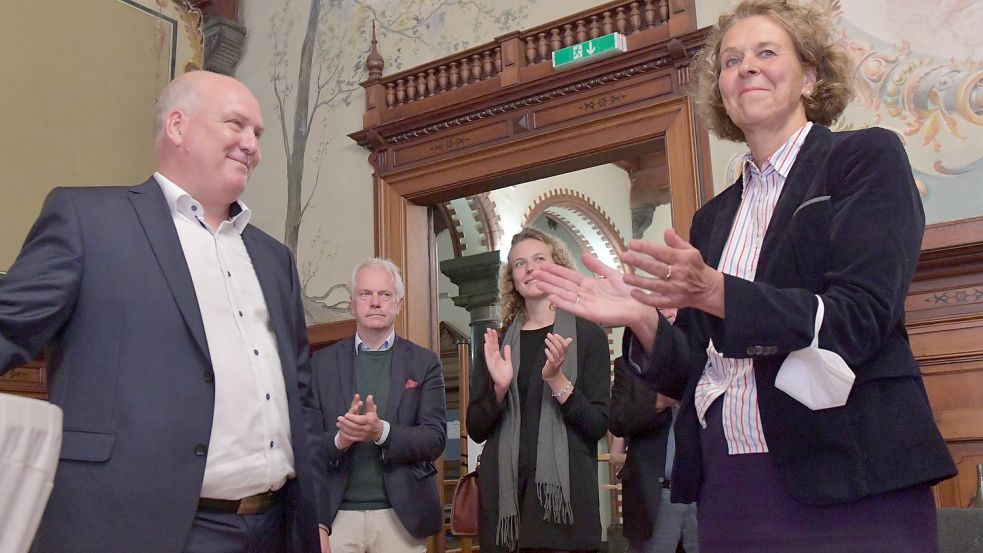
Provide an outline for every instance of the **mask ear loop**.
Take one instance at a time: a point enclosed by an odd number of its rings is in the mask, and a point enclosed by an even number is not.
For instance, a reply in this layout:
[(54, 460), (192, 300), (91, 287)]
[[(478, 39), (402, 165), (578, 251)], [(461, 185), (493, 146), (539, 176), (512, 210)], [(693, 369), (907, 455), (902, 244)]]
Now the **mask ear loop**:
[(818, 337), (824, 318), (824, 304), (820, 296), (816, 295), (818, 302), (814, 328), (814, 337), (811, 346), (813, 348), (818, 348)]

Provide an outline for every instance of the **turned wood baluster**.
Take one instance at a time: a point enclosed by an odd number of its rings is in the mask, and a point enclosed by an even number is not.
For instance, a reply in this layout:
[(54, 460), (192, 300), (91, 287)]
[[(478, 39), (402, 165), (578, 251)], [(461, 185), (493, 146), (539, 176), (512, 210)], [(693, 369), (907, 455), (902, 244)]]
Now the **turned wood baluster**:
[(536, 47), (533, 36), (526, 37), (526, 51), (527, 65), (534, 65), (536, 62)]
[(576, 42), (579, 43), (585, 42), (588, 38), (586, 22), (582, 19), (576, 22)]
[(659, 8), (660, 20), (663, 24), (669, 20), (670, 12), (669, 7), (668, 0), (659, 0)]
[(432, 68), (427, 71), (426, 87), (428, 96), (432, 96), (437, 94), (437, 83), (436, 70)]
[(616, 11), (617, 11), (616, 20), (616, 26), (617, 32), (627, 35), (628, 33), (628, 19), (624, 7), (618, 7)]
[(563, 46), (568, 47), (574, 44), (575, 40), (573, 30), (573, 25), (568, 23), (564, 25), (563, 40)]
[(639, 8), (639, 4), (637, 1), (630, 4), (630, 13), (629, 17), (631, 32), (635, 33), (642, 30), (642, 18), (641, 13)]
[(420, 72), (417, 76), (417, 99), (423, 99), (427, 94), (427, 76), (425, 72)]
[(461, 85), (462, 87), (467, 85), (471, 83), (470, 68), (470, 64), (468, 58), (465, 58), (460, 61), (461, 69)]
[(614, 23), (611, 16), (611, 11), (605, 11), (602, 15), (602, 30), (604, 35), (610, 34), (614, 32)]
[(493, 73), (492, 74), (493, 67), (492, 52), (490, 50), (483, 52), (482, 67), (483, 75), (483, 79), (488, 79), (492, 77)]
[(416, 99), (417, 93), (417, 89), (414, 74), (407, 77), (406, 95), (407, 99), (407, 103), (411, 103)]
[(540, 60), (546, 60), (549, 53), (549, 46), (546, 37), (546, 33), (539, 33), (538, 36), (537, 52)]
[(551, 29), (551, 35), (550, 42), (551, 52), (554, 52), (562, 48), (562, 41), (559, 29)]
[(652, 27), (656, 25), (657, 10), (654, 4), (654, 0), (645, 0), (644, 13), (645, 28), (647, 29)]
[(591, 39), (598, 38), (601, 34), (601, 29), (598, 15), (593, 15), (595, 16), (591, 16), (589, 27), (589, 35)]
[(496, 47), (494, 51), (494, 73), (496, 76), (502, 73), (502, 54), (501, 47)]
[(472, 57), (471, 74), (473, 82), (477, 82), (481, 80), (481, 68), (482, 70), (481, 56), (478, 54), (473, 54)]
[(461, 80), (461, 76), (459, 70), (457, 61), (452, 61), (450, 64), (450, 83), (451, 89), (456, 89), (459, 87)]
[(406, 95), (405, 80), (400, 78), (397, 82), (396, 93), (396, 105), (403, 105), (406, 99)]
[(386, 84), (386, 99), (387, 107), (390, 108), (394, 107), (396, 100), (396, 94), (395, 87), (394, 83), (391, 82)]
[(438, 71), (437, 83), (440, 92), (446, 91), (448, 86), (448, 80), (447, 65), (440, 65)]

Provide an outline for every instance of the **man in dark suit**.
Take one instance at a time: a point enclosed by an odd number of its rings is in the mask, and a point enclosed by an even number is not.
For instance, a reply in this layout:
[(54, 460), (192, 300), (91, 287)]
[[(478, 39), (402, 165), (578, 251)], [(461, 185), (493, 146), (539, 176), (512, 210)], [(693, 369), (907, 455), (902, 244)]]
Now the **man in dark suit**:
[(323, 415), (324, 447), (319, 464), (324, 478), (319, 487), (319, 514), (323, 541), (330, 531), (330, 550), (334, 553), (378, 553), (425, 552), (427, 537), (440, 532), (443, 518), (438, 493), (437, 471), (432, 462), (442, 454), (446, 439), (445, 389), (440, 361), (436, 353), (396, 336), (393, 325), (403, 301), (404, 287), (397, 267), (388, 260), (373, 258), (356, 265), (350, 282), (352, 311), (356, 322), (356, 334), (316, 353), (312, 360), (315, 393)]
[(50, 345), (47, 367), (50, 400), (64, 410), (64, 439), (53, 490), (34, 544), (34, 552), (124, 552), (317, 551), (309, 445), (303, 417), (319, 418), (319, 413), (307, 413), (309, 374), (306, 329), (294, 260), (286, 247), (248, 223), (251, 211), (238, 199), (260, 157), (258, 141), (263, 125), (258, 102), (247, 88), (234, 79), (200, 70), (177, 77), (161, 94), (155, 111), (155, 145), (159, 171), (135, 187), (61, 188), (51, 192), (15, 263), (0, 283), (0, 367), (4, 372), (33, 358), (42, 347)]
[[(626, 364), (622, 357), (615, 361), (609, 422), (611, 431), (616, 437), (612, 446), (611, 463), (624, 465), (617, 472), (622, 484), (623, 511), (623, 532), (630, 544), (628, 551), (632, 553), (674, 553), (678, 551), (698, 553), (695, 503), (675, 504), (670, 502), (671, 477), (674, 449), (671, 439), (677, 402), (659, 393)], [(667, 310), (667, 318), (674, 318), (674, 309)]]

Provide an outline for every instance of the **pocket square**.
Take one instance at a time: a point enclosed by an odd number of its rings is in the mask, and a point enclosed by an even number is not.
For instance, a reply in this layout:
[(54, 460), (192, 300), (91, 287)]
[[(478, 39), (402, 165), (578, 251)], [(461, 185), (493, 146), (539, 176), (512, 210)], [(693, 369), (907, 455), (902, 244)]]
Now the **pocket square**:
[(407, 379), (404, 385), (404, 389), (408, 389), (417, 387), (418, 383), (412, 379)]

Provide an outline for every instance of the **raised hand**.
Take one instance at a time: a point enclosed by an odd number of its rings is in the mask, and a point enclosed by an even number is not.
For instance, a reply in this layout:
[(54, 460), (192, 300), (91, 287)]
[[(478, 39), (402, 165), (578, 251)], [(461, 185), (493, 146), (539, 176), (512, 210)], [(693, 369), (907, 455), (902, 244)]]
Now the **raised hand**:
[(494, 329), (489, 328), (485, 330), (484, 343), (484, 352), (486, 364), (499, 403), (503, 400), (513, 378), (514, 372), (511, 360), (511, 348), (507, 344), (504, 348), (504, 356), (499, 350), (498, 332)]
[(377, 409), (372, 395), (367, 396), (365, 403), (365, 414), (358, 414), (362, 404), (357, 393), (353, 400), (352, 407), (344, 415), (337, 418), (336, 426), (339, 432), (339, 443), (346, 448), (355, 442), (371, 440), (375, 441), (380, 437), (383, 429), (382, 421), (378, 417)]
[(707, 265), (699, 251), (669, 228), (664, 233), (665, 244), (639, 240), (629, 242), (629, 250), (621, 255), (621, 260), (626, 264), (656, 276), (625, 275), (624, 281), (637, 288), (631, 295), (640, 302), (653, 307), (693, 307), (722, 318), (724, 314), (723, 274)]
[(632, 326), (642, 319), (656, 317), (656, 310), (637, 300), (632, 293), (633, 287), (628, 285), (620, 272), (604, 264), (591, 255), (583, 254), (582, 259), (586, 267), (594, 273), (595, 277), (585, 276), (575, 270), (550, 263), (544, 265), (534, 273), (539, 288), (549, 295), (550, 301), (559, 308), (578, 316), (603, 324)]
[(343, 450), (348, 448), (357, 440), (352, 436), (345, 433), (342, 429), (340, 422), (343, 418), (349, 414), (358, 415), (361, 409), (363, 404), (361, 400), (360, 395), (356, 393), (353, 397), (352, 402), (346, 414), (337, 418), (336, 426), (339, 430), (338, 437), (338, 447)]
[(559, 377), (562, 364), (566, 356), (567, 349), (572, 344), (573, 338), (564, 338), (558, 334), (548, 333), (545, 342), (546, 347), (545, 352), (547, 360), (542, 369), (542, 378), (547, 381), (552, 381)]

